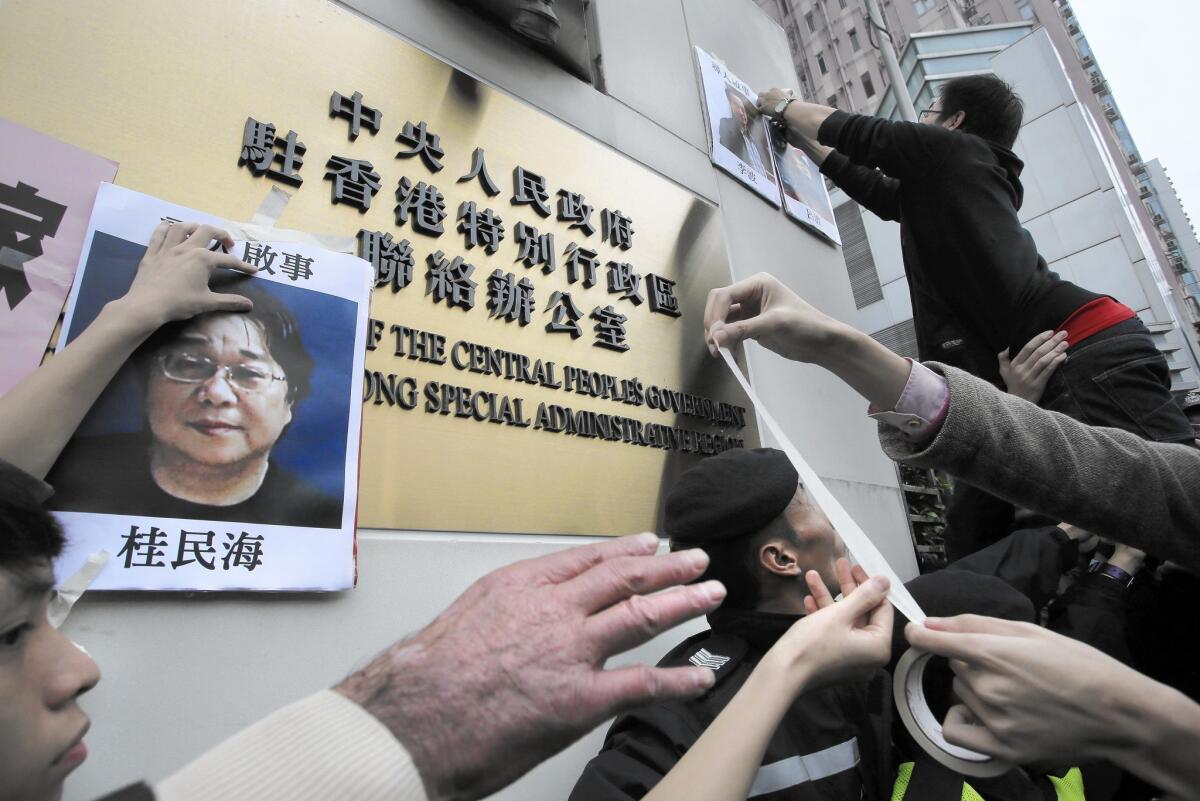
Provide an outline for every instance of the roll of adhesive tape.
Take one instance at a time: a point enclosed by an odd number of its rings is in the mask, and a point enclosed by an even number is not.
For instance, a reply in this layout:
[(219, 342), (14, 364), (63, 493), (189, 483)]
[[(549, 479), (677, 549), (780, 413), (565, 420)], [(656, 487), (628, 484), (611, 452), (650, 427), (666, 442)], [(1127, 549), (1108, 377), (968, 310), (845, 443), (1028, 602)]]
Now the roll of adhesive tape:
[(1011, 765), (984, 754), (947, 743), (941, 725), (934, 716), (924, 695), (922, 682), (925, 670), (933, 654), (910, 647), (900, 658), (893, 677), (893, 690), (895, 705), (907, 730), (920, 747), (938, 762), (956, 773), (971, 777), (988, 778), (998, 776), (1012, 769)]

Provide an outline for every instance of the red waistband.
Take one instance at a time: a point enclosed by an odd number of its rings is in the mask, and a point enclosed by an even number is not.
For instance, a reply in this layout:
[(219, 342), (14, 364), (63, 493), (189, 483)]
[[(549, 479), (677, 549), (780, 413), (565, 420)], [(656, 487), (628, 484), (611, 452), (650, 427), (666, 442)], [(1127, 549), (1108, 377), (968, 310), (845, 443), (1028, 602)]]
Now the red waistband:
[(1132, 309), (1110, 297), (1105, 296), (1092, 301), (1077, 309), (1057, 327), (1055, 331), (1066, 331), (1068, 344), (1074, 345), (1097, 333), (1126, 320), (1133, 318), (1136, 314)]

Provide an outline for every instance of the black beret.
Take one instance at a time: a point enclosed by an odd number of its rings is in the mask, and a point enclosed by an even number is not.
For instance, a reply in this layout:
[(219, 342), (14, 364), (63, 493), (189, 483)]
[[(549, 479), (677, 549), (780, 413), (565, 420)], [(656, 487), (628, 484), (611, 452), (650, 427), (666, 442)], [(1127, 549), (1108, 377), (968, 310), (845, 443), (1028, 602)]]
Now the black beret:
[(753, 449), (734, 448), (707, 458), (682, 474), (666, 499), (663, 529), (673, 547), (696, 546), (743, 537), (756, 533), (781, 514), (796, 494), (799, 478), (797, 471), (782, 451), (767, 448)]

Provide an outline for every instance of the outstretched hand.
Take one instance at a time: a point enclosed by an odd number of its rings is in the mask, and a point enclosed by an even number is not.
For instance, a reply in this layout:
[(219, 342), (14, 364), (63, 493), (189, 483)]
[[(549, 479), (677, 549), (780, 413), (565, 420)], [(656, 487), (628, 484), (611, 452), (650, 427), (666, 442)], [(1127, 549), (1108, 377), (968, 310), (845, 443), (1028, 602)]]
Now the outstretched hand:
[(763, 272), (728, 286), (711, 290), (708, 296), (704, 316), (704, 324), (710, 351), (715, 355), (718, 345), (732, 349), (745, 339), (753, 339), (784, 357), (797, 361), (820, 363), (830, 344), (848, 331), (848, 327), (812, 306), (768, 273)]
[(712, 685), (715, 676), (704, 667), (654, 668), (642, 665), (603, 670), (606, 658), (636, 646), (680, 623), (718, 607), (726, 592), (718, 581), (680, 587), (702, 575), (709, 558), (699, 549), (656, 555), (658, 537), (645, 534), (571, 549), (507, 566), (479, 579), (426, 629), (395, 645), (334, 689), (356, 702), (387, 726), (412, 755), (430, 799), (475, 799), (498, 790), (614, 714), (640, 705), (696, 696)]
[(249, 299), (237, 295), (213, 292), (208, 284), (214, 273), (219, 267), (250, 274), (255, 272), (254, 267), (235, 256), (220, 250), (208, 250), (213, 241), (227, 248), (235, 244), (228, 232), (210, 225), (192, 222), (170, 223), (165, 221), (155, 228), (129, 291), (123, 299), (131, 309), (146, 315), (148, 323), (153, 328), (170, 321), (187, 319), (201, 313), (216, 311), (249, 311), (253, 304)]
[(998, 354), (999, 371), (1009, 393), (1035, 404), (1039, 402), (1051, 377), (1067, 359), (1066, 351), (1069, 345), (1066, 332), (1046, 331), (1035, 336), (1023, 347), (1016, 357), (1010, 358), (1008, 349)]
[(962, 703), (950, 708), (943, 729), (947, 741), (1016, 764), (1068, 764), (1108, 756), (1120, 743), (1120, 732), (1114, 731), (1113, 721), (1107, 717), (1122, 694), (1150, 680), (1091, 647), (1033, 624), (973, 615), (962, 615), (946, 619), (928, 618), (924, 626), (910, 622), (905, 633), (912, 646), (950, 658), (950, 665), (955, 674), (954, 691)]

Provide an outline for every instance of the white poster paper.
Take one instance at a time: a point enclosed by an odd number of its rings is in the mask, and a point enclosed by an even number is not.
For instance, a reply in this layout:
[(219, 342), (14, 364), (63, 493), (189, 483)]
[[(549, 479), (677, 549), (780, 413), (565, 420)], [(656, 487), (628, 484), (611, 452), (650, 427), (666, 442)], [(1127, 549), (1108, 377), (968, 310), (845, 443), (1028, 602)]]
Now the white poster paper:
[(709, 126), (712, 162), (777, 207), (781, 204), (780, 191), (770, 150), (769, 136), (765, 120), (755, 107), (756, 93), (698, 46), (695, 51), (699, 68)]
[[(354, 585), (355, 535), (363, 364), (372, 268), (362, 259), (296, 242), (237, 242), (234, 253), (259, 268), (252, 278), (225, 271), (213, 281), (213, 290), (248, 296), (256, 306), (250, 313), (214, 313), (162, 327), (135, 352), (100, 397), (47, 478), (57, 490), (49, 504), (66, 528), (69, 545), (56, 566), (58, 576), (70, 575), (100, 548), (113, 554), (91, 589), (192, 590), (339, 590)], [(106, 183), (98, 193), (58, 347), (76, 338), (108, 303), (127, 292), (153, 229), (164, 219), (226, 224), (219, 218)]]
[(840, 236), (825, 181), (818, 166), (804, 152), (788, 143), (785, 135), (768, 125), (771, 141), (772, 153), (783, 194), (783, 206), (786, 214), (801, 223), (816, 230), (836, 244), (841, 245)]

